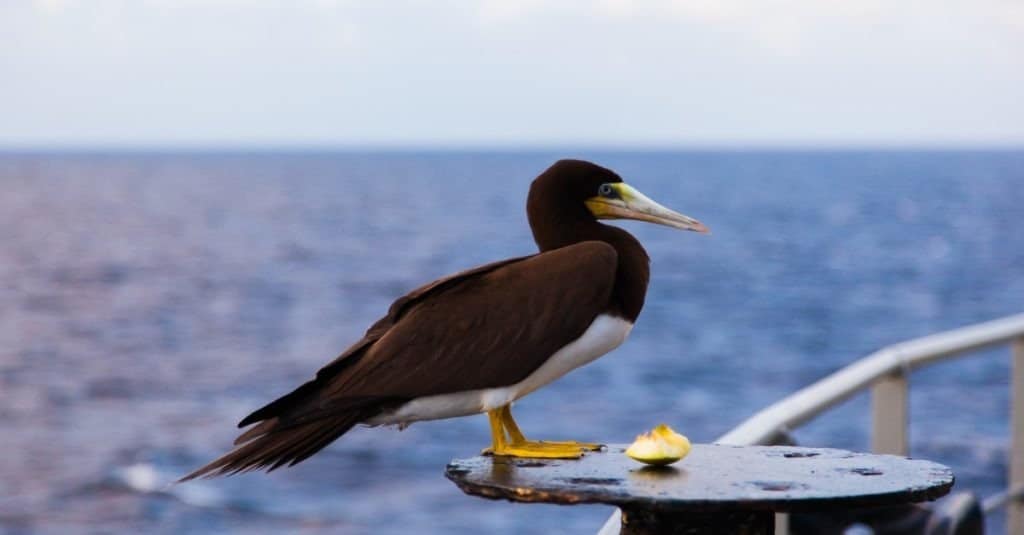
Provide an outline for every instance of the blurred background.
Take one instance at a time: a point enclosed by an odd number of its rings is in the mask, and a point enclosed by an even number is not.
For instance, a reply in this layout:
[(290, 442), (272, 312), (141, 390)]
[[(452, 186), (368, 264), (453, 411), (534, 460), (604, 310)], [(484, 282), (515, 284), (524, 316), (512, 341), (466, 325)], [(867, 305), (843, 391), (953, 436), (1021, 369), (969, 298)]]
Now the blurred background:
[[(646, 1), (294, 2), (0, 0), (0, 496), (0, 533), (594, 533), (612, 510), (605, 507), (525, 506), (466, 497), (442, 475), (448, 459), (476, 454), (490, 440), (484, 416), (412, 425), (408, 430), (359, 429), (294, 469), (168, 486), (173, 480), (229, 448), (239, 418), (303, 381), (352, 342), (402, 293), (446, 273), (535, 250), (523, 213), (530, 180), (559, 157), (586, 158), (613, 169), (650, 196), (711, 226), (709, 237), (626, 223), (652, 255), (652, 281), (645, 310), (626, 345), (518, 403), (516, 416), (531, 435), (623, 442), (657, 422), (666, 421), (696, 441), (709, 442), (766, 405), (884, 345), (1024, 310), (1024, 6), (1012, 1)], [(911, 454), (952, 465), (960, 488), (988, 495), (1006, 486), (1009, 355), (1002, 349), (914, 374), (911, 395)], [(861, 395), (795, 434), (801, 444), (868, 450), (868, 400)]]

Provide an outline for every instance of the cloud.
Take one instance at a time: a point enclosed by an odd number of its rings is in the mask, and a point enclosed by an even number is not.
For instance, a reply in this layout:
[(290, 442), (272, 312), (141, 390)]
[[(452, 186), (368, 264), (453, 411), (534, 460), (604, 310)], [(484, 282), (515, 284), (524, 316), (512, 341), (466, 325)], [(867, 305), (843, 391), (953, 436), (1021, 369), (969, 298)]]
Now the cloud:
[(477, 12), (480, 22), (487, 25), (523, 19), (551, 9), (544, 0), (481, 0), (478, 4)]
[(273, 143), (735, 143), (938, 143), (1024, 141), (1024, 113), (1017, 94), (1024, 81), (1024, 8), (1004, 0), (950, 1), (941, 5), (916, 1), (742, 0), (558, 0), (403, 0), (368, 2), (352, 0), (262, 1), (232, 0), (42, 0), (32, 3), (0, 2), (0, 70), (6, 78), (0, 89), (0, 143), (206, 142)]

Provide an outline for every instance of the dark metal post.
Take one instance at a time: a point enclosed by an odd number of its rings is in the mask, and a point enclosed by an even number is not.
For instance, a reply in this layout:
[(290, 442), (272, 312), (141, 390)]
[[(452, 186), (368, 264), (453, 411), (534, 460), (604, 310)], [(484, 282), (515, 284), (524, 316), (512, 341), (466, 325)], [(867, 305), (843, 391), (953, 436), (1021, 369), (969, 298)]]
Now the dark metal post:
[(637, 508), (622, 508), (621, 535), (774, 535), (774, 514), (770, 511), (735, 511), (716, 513), (669, 513)]

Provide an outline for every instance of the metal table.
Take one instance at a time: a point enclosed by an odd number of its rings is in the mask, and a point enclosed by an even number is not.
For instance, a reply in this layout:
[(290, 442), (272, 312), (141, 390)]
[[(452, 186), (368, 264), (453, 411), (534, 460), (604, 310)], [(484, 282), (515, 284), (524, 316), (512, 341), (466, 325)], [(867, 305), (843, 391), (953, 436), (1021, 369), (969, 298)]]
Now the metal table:
[(590, 453), (577, 460), (522, 459), (484, 456), (454, 460), (447, 467), (446, 476), (468, 494), (495, 499), (562, 504), (601, 503), (622, 508), (622, 534), (771, 534), (774, 529), (774, 512), (819, 511), (893, 505), (932, 500), (947, 494), (955, 481), (950, 468), (929, 461), (821, 448), (708, 445), (696, 444), (686, 458), (670, 467), (647, 467), (624, 456), (625, 445), (611, 445), (602, 452)]

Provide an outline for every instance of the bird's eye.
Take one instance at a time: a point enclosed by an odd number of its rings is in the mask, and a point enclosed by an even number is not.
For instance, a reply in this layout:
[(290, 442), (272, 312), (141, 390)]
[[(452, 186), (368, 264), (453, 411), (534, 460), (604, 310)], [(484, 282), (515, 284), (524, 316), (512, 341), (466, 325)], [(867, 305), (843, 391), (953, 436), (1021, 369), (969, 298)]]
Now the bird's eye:
[(617, 196), (615, 191), (613, 187), (609, 184), (605, 183), (600, 186), (598, 192), (600, 196), (608, 198), (613, 198)]

